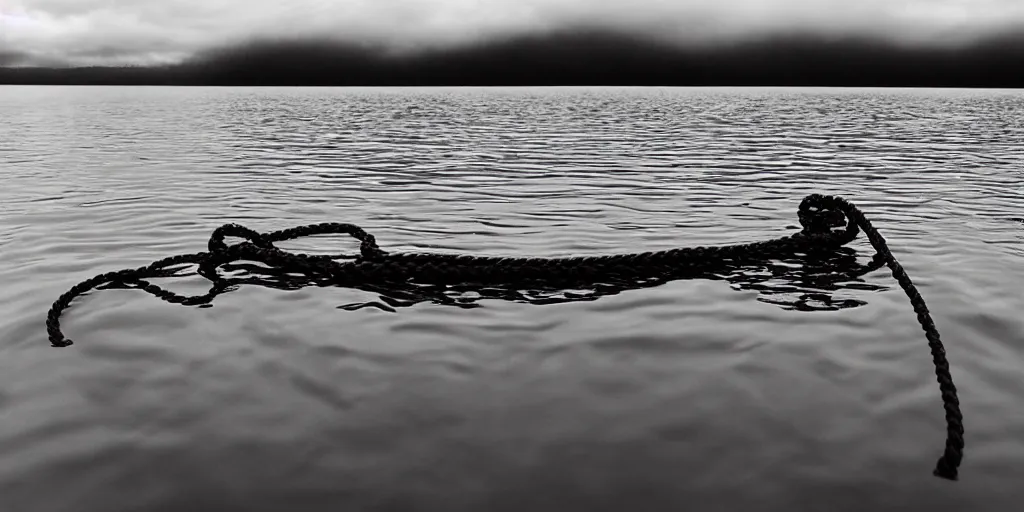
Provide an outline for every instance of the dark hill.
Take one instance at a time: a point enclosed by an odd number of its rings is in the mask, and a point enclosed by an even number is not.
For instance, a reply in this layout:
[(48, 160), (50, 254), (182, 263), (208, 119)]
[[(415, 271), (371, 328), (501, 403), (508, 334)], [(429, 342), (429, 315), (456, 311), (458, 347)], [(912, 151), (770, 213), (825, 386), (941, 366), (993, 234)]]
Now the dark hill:
[(610, 32), (582, 31), (540, 36), (525, 36), (447, 50), (431, 50), (403, 56), (390, 55), (378, 48), (319, 40), (261, 41), (208, 51), (178, 65), (157, 67), (0, 68), (0, 83), (16, 84), (234, 85), (312, 85), (317, 86), (374, 85), (775, 85), (972, 87), (1024, 87), (1024, 36), (1015, 33), (992, 37), (964, 47), (946, 49), (899, 45), (866, 39), (834, 39), (805, 35), (779, 36), (715, 46), (688, 47)]

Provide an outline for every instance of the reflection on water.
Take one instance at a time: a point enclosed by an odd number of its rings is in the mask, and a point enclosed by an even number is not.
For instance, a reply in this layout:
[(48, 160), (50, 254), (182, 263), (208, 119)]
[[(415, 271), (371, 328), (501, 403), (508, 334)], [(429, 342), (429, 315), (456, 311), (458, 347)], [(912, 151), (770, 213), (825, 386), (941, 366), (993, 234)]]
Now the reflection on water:
[[(753, 290), (759, 293), (758, 300), (791, 310), (809, 311), (854, 308), (868, 303), (854, 295), (844, 297), (844, 290), (872, 291), (887, 290), (886, 286), (864, 282), (861, 276), (885, 266), (884, 260), (875, 254), (866, 265), (860, 263), (854, 250), (844, 247), (779, 258), (746, 259), (742, 261), (723, 261), (694, 270), (684, 269), (674, 272), (660, 272), (657, 276), (623, 277), (610, 276), (591, 282), (574, 282), (571, 290), (554, 282), (550, 287), (541, 282), (525, 288), (476, 284), (359, 283), (351, 287), (379, 294), (378, 300), (344, 305), (340, 309), (353, 310), (371, 307), (394, 313), (396, 308), (410, 307), (422, 302), (471, 309), (479, 306), (480, 300), (497, 299), (539, 305), (592, 300), (630, 290), (659, 286), (674, 280), (685, 279), (725, 280), (736, 290)], [(283, 290), (298, 290), (308, 286), (337, 286), (330, 278), (310, 276), (287, 269), (268, 267), (258, 263), (232, 262), (221, 265), (201, 303), (188, 305), (207, 308), (218, 295), (236, 290), (243, 285), (254, 285)], [(192, 265), (183, 265), (153, 274), (160, 279), (204, 274)], [(99, 289), (144, 289), (136, 282), (115, 282), (102, 285)], [(153, 294), (157, 299), (168, 300), (160, 295)]]
[[(1024, 298), (1024, 222), (1024, 94), (1012, 91), (749, 89), (309, 89), (0, 88), (0, 508), (23, 512), (173, 510), (687, 510), (1013, 510), (1024, 498), (1019, 486), (1024, 460)], [(790, 234), (799, 200), (813, 192), (843, 195), (863, 209), (922, 291), (945, 343), (964, 412), (967, 449), (959, 483), (944, 482), (929, 474), (944, 433), (931, 358), (907, 299), (862, 236), (843, 249), (629, 280), (607, 280), (569, 287), (364, 286), (345, 288), (242, 261), (217, 269), (229, 282), (205, 308), (172, 307), (122, 283), (75, 300), (61, 324), (79, 344), (50, 349), (43, 321), (52, 301), (74, 284), (102, 272), (139, 266), (168, 255), (202, 251), (212, 228), (233, 221), (263, 230), (328, 221), (367, 225), (388, 251), (548, 257), (614, 254), (758, 241)], [(153, 281), (186, 296), (210, 292), (210, 283), (192, 266), (182, 266)], [(329, 255), (345, 250), (319, 237), (280, 244), (287, 251)]]

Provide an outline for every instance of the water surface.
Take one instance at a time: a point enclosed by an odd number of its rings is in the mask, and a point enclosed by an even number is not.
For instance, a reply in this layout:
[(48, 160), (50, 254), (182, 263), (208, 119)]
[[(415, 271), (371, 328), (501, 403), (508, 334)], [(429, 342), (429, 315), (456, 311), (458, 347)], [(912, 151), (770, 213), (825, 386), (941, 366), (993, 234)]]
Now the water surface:
[[(2, 87), (0, 93), (0, 469), (0, 508), (20, 511), (307, 510), (1013, 510), (1024, 498), (1024, 298), (1024, 93), (1009, 91), (785, 89), (229, 89)], [(77, 301), (62, 319), (72, 348), (49, 348), (43, 322), (51, 302), (74, 284), (101, 272), (142, 265), (170, 254), (203, 251), (213, 228), (233, 221), (264, 231), (317, 222), (353, 222), (372, 232), (385, 250), (543, 256), (606, 254), (755, 241), (792, 233), (800, 200), (811, 192), (843, 195), (865, 210), (920, 289), (943, 336), (962, 404), (967, 446), (959, 483), (930, 475), (944, 439), (943, 413), (927, 345), (907, 299), (885, 268), (855, 278), (783, 264), (715, 279), (683, 280), (598, 298), (541, 305), (525, 300), (478, 299), (471, 310), (427, 301), (394, 308), (386, 295), (342, 288), (241, 286), (205, 308), (172, 306), (137, 290), (102, 290)], [(280, 245), (295, 250), (353, 251), (349, 240), (320, 238)], [(202, 293), (207, 283), (193, 274), (162, 282), (181, 293)], [(862, 236), (838, 264), (865, 264), (873, 252)]]

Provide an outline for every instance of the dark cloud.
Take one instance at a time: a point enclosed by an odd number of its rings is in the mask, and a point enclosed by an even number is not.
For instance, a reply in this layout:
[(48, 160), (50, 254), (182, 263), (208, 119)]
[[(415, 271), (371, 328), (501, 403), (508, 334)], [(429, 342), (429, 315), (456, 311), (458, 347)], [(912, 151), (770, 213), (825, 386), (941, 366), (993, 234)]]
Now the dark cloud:
[(13, 66), (26, 64), (30, 60), (30, 56), (24, 53), (15, 51), (8, 51), (0, 50), (0, 66)]
[(717, 85), (943, 86), (968, 87), (1024, 87), (1024, 76), (1017, 72), (1018, 62), (1024, 62), (1024, 37), (1009, 34), (954, 48), (894, 44), (863, 36), (827, 38), (811, 33), (795, 33), (712, 45), (692, 46), (626, 32), (594, 30), (567, 30), (543, 35), (518, 36), (471, 45), (396, 53), (389, 46), (345, 43), (327, 39), (266, 39), (202, 52), (178, 65), (144, 68), (100, 68), (60, 70), (0, 70), (0, 83), (56, 83), (209, 85)]
[(964, 45), (981, 36), (1005, 30), (1024, 21), (1024, 2), (1015, 0), (461, 0), (0, 0), (0, 47), (5, 53), (31, 55), (38, 60), (65, 60), (80, 64), (155, 64), (179, 62), (201, 50), (262, 38), (327, 38), (407, 50), (477, 44), (498, 38), (538, 34), (584, 27), (658, 35), (663, 39), (691, 44), (718, 44), (723, 41), (797, 31), (840, 37), (864, 36), (932, 46)]

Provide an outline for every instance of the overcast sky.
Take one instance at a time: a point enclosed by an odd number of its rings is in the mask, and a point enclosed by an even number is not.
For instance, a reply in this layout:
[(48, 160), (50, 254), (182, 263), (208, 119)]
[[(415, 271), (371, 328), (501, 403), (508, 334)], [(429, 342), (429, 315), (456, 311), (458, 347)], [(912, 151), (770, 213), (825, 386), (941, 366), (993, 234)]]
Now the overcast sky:
[(1024, 0), (0, 0), (0, 64), (4, 55), (30, 54), (39, 62), (52, 59), (82, 63), (153, 63), (179, 60), (201, 49), (260, 36), (326, 36), (401, 45), (449, 44), (469, 42), (494, 36), (580, 25), (630, 29), (682, 39), (704, 41), (792, 29), (893, 36), (919, 42), (940, 44), (1008, 28), (1024, 21)]

